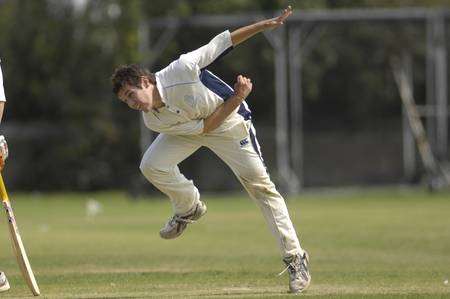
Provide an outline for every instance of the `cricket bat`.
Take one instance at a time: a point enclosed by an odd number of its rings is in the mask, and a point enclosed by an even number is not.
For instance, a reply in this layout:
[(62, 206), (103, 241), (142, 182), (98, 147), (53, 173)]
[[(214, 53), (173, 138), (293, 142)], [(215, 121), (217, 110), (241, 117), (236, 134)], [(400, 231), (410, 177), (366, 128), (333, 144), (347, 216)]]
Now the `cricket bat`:
[(24, 279), (32, 292), (36, 296), (40, 296), (40, 291), (38, 286), (27, 256), (18, 228), (9, 199), (7, 194), (5, 185), (2, 177), (0, 173), (0, 194), (2, 201), (3, 206), (6, 212), (10, 234), (13, 250), (15, 254)]

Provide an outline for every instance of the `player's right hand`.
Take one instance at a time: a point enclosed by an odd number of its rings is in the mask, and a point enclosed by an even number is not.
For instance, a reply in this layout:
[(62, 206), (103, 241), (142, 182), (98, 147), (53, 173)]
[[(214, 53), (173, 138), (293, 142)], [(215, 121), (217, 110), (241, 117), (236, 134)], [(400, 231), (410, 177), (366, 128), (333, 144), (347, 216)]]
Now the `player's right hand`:
[(252, 89), (252, 83), (250, 79), (241, 75), (239, 75), (234, 86), (235, 96), (236, 96), (241, 99), (241, 101), (245, 100), (250, 93)]
[(5, 137), (2, 135), (0, 135), (0, 171), (3, 170), (6, 160), (8, 157), (9, 152), (8, 150), (8, 146)]

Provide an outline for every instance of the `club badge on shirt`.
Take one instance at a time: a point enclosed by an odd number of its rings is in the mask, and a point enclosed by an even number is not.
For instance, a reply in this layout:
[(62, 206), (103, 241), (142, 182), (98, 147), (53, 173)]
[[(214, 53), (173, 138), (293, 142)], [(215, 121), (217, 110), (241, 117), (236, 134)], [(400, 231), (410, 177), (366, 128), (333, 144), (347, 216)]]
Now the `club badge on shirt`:
[(241, 148), (250, 143), (249, 142), (249, 141), (247, 137), (243, 139), (240, 141), (240, 146)]
[(184, 98), (184, 100), (190, 107), (195, 108), (195, 97), (192, 95), (185, 95)]

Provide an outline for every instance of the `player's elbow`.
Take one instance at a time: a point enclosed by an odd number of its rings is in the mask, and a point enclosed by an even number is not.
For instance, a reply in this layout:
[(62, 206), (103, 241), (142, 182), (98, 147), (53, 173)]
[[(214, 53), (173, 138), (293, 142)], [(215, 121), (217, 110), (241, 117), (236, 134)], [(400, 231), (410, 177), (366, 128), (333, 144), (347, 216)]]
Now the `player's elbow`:
[(202, 134), (205, 134), (211, 132), (213, 128), (212, 129), (211, 123), (211, 119), (209, 118), (207, 118), (203, 120), (203, 127)]
[(206, 125), (203, 129), (202, 134), (210, 133), (212, 131), (210, 127), (206, 127)]

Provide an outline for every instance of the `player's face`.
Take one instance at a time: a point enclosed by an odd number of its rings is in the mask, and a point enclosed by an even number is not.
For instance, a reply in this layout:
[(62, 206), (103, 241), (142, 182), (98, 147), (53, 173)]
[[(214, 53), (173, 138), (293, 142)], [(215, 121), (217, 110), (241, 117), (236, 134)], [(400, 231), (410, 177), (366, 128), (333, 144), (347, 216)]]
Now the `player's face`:
[(147, 113), (152, 109), (153, 99), (152, 95), (154, 86), (146, 81), (141, 84), (142, 88), (137, 87), (127, 84), (119, 91), (118, 96), (120, 100), (128, 105), (132, 109), (142, 111)]

